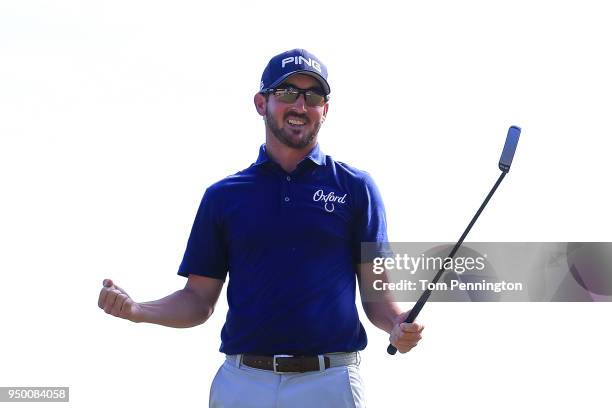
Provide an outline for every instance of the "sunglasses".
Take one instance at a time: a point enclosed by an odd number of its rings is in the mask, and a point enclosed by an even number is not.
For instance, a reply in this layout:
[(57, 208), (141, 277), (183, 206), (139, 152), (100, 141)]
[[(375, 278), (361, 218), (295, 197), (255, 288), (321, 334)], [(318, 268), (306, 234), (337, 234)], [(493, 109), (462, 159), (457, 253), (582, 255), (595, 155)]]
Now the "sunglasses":
[(328, 95), (324, 95), (312, 89), (306, 90), (293, 87), (284, 88), (268, 89), (263, 92), (274, 95), (277, 100), (284, 103), (294, 103), (302, 93), (304, 96), (305, 102), (307, 106), (314, 107), (321, 106), (328, 101), (329, 97)]

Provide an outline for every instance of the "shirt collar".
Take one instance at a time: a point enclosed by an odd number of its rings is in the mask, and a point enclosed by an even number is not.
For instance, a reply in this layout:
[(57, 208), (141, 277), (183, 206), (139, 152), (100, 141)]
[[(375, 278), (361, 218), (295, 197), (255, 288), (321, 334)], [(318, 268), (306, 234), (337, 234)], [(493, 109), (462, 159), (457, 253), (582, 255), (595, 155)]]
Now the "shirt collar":
[[(309, 153), (304, 160), (308, 159), (312, 162), (320, 166), (325, 165), (325, 155), (317, 143), (313, 149)], [(273, 163), (273, 160), (267, 155), (265, 143), (261, 145), (257, 159), (254, 164), (257, 166), (267, 163)]]

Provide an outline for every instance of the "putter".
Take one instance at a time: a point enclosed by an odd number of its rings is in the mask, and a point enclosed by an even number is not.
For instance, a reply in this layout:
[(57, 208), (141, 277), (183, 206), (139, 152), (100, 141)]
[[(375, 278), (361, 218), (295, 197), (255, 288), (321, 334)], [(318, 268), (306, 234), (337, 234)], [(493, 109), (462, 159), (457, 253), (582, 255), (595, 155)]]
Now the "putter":
[[(453, 248), (447, 258), (452, 259), (476, 221), (505, 176), (509, 171), (516, 149), (521, 131), (521, 127), (511, 126), (508, 131), (505, 143), (498, 166), (502, 172), (495, 184), (476, 213), (458, 241)], [(413, 307), (404, 322), (407, 323), (413, 323), (433, 291), (427, 288), (422, 294)], [(445, 271), (444, 265), (434, 277), (431, 283), (437, 283)], [(397, 350), (395, 346), (388, 344), (387, 352), (392, 355), (396, 354)]]

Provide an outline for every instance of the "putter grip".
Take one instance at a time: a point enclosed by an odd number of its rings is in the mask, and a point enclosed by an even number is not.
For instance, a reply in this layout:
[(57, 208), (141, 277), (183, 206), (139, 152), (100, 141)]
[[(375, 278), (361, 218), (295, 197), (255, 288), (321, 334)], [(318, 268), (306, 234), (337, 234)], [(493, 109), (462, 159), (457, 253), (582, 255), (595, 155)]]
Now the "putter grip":
[(391, 344), (389, 344), (387, 349), (387, 353), (391, 355), (395, 355), (397, 352), (397, 348)]
[[(404, 323), (412, 323), (416, 318), (420, 312), (432, 292), (428, 289), (423, 293), (414, 306), (404, 321)], [(397, 352), (397, 348), (391, 344), (389, 344), (387, 349), (387, 353), (394, 356)]]

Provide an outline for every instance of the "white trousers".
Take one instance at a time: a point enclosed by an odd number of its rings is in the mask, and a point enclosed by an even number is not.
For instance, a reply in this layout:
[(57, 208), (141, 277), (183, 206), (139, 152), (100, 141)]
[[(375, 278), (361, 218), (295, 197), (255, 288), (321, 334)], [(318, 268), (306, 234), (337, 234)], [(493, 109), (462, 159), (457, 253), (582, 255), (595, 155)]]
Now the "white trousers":
[(358, 366), (353, 364), (346, 366), (334, 367), (321, 371), (302, 373), (275, 373), (270, 371), (253, 368), (237, 363), (233, 357), (228, 357), (224, 363), (219, 369), (211, 385), (209, 408), (354, 408), (364, 408), (365, 404), (361, 379)]

